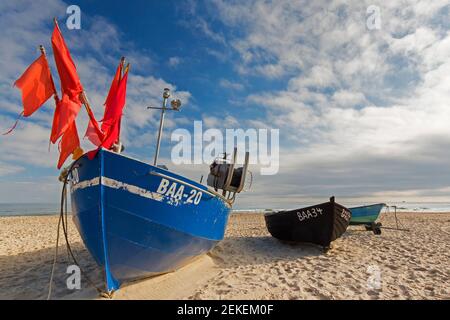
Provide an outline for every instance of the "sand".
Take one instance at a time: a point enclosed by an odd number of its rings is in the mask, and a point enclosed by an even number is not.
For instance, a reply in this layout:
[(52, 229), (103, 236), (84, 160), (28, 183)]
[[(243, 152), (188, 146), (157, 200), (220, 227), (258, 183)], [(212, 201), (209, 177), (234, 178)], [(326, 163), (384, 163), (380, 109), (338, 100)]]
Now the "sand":
[[(350, 227), (343, 237), (333, 242), (332, 249), (326, 253), (314, 245), (298, 244), (285, 244), (271, 237), (266, 230), (263, 215), (239, 213), (231, 215), (225, 238), (209, 255), (204, 255), (189, 265), (175, 272), (126, 285), (114, 294), (113, 299), (450, 299), (450, 213), (398, 213), (402, 226), (410, 231), (383, 230), (382, 235), (376, 236), (362, 227)], [(47, 298), (49, 278), (53, 259), (58, 216), (35, 216), (31, 217), (0, 217), (0, 299), (43, 299)], [(66, 268), (71, 263), (64, 245), (60, 246), (52, 295), (52, 299), (100, 299), (99, 295), (87, 282), (86, 273), (96, 286), (102, 286), (102, 273), (84, 247), (73, 224), (69, 222), (69, 234), (73, 249), (82, 267), (82, 290), (69, 290), (66, 286)], [(381, 221), (384, 226), (396, 227), (392, 215), (383, 215)]]

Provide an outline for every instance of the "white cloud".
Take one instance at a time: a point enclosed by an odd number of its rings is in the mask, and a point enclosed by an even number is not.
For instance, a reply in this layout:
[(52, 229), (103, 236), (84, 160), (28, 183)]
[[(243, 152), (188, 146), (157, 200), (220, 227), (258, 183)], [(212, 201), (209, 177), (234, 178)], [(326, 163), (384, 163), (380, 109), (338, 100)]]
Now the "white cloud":
[(204, 126), (208, 128), (215, 128), (222, 127), (222, 120), (216, 117), (212, 116), (207, 116), (203, 115), (202, 118)]
[[(439, 198), (450, 186), (450, 169), (446, 163), (450, 155), (450, 90), (450, 36), (448, 0), (396, 2), (376, 1), (229, 1), (215, 0), (207, 5), (208, 17), (191, 1), (191, 19), (184, 24), (214, 42), (214, 48), (204, 48), (206, 53), (224, 63), (229, 61), (243, 81), (236, 83), (226, 79), (217, 82), (219, 86), (235, 90), (234, 95), (243, 94), (243, 82), (248, 90), (245, 113), (218, 115), (213, 113), (202, 116), (205, 126), (221, 128), (234, 127), (279, 128), (281, 137), (280, 174), (271, 177), (255, 176), (252, 191), (239, 197), (238, 206), (289, 206), (303, 199), (323, 199), (333, 194), (341, 197), (387, 201), (400, 198)], [(154, 66), (151, 53), (136, 49), (131, 42), (126, 44), (126, 52), (120, 51), (125, 38), (114, 25), (100, 17), (87, 17), (86, 29), (79, 32), (63, 31), (78, 67), (81, 78), (93, 105), (97, 118), (101, 117), (103, 102), (120, 55), (125, 54), (132, 64), (123, 127), (123, 137), (126, 144), (144, 146), (154, 138), (160, 112), (145, 109), (150, 105), (160, 105), (162, 88), (169, 87), (185, 104), (193, 100), (189, 91), (177, 91), (176, 86), (163, 79), (148, 75)], [(57, 0), (47, 2), (5, 1), (0, 4), (0, 67), (2, 71), (0, 82), (0, 104), (5, 116), (0, 117), (0, 127), (7, 128), (12, 124), (19, 109), (20, 99), (18, 91), (10, 86), (18, 75), (38, 54), (37, 45), (43, 43), (50, 49), (51, 17), (64, 15), (66, 4)], [(50, 154), (46, 152), (52, 107), (50, 102), (29, 121), (22, 121), (12, 136), (0, 138), (2, 148), (9, 152), (0, 154), (0, 162), (4, 175), (31, 164), (46, 168), (54, 168), (57, 156), (54, 146)], [(373, 4), (381, 8), (382, 29), (371, 31), (366, 28), (366, 7)], [(276, 85), (263, 91), (251, 91), (253, 80)], [(167, 128), (191, 121), (187, 118), (172, 120), (168, 118)], [(81, 111), (79, 131), (84, 133), (86, 117)], [(174, 168), (183, 173), (185, 169), (198, 176), (200, 169)]]
[[(281, 186), (289, 185), (290, 178), (296, 180), (280, 202), (292, 200), (296, 197), (312, 197), (337, 192), (341, 196), (370, 197), (389, 196), (389, 189), (393, 198), (403, 195), (416, 196), (437, 194), (437, 190), (450, 186), (450, 180), (442, 178), (448, 171), (442, 158), (445, 151), (434, 147), (450, 148), (450, 113), (448, 84), (450, 80), (450, 32), (448, 22), (449, 10), (447, 1), (410, 1), (407, 6), (399, 2), (359, 1), (257, 1), (235, 2), (214, 0), (217, 16), (230, 30), (239, 30), (238, 36), (227, 39), (241, 58), (235, 62), (237, 72), (251, 76), (260, 76), (270, 79), (285, 79), (287, 85), (281, 89), (250, 93), (247, 99), (249, 105), (260, 110), (252, 123), (280, 127), (282, 140), (280, 175), (271, 179)], [(372, 3), (381, 7), (382, 29), (371, 31), (366, 28), (366, 7)], [(274, 193), (269, 187), (263, 188), (264, 176), (254, 180), (259, 189), (254, 196), (255, 201), (263, 191)], [(429, 190), (421, 193), (407, 192), (421, 189)]]
[(364, 94), (360, 92), (353, 92), (346, 90), (339, 90), (341, 91), (336, 91), (333, 95), (333, 100), (339, 107), (343, 108), (354, 107), (361, 104), (366, 103), (366, 100)]
[(178, 66), (182, 61), (183, 60), (179, 57), (175, 56), (174, 57), (170, 57), (168, 61), (169, 66), (174, 67)]
[(224, 88), (234, 90), (240, 91), (244, 89), (244, 85), (240, 83), (236, 82), (233, 82), (229, 80), (225, 79), (221, 79), (219, 82), (219, 85)]
[(316, 65), (311, 68), (311, 70), (307, 76), (303, 75), (293, 78), (289, 79), (289, 89), (294, 91), (295, 90), (299, 90), (303, 88), (311, 87), (324, 88), (338, 85), (336, 77), (332, 69), (332, 64), (326, 66), (322, 65)]
[[(127, 91), (127, 103), (123, 123), (123, 138), (126, 144), (141, 136), (139, 129), (145, 127), (152, 130), (157, 126), (156, 113), (145, 108), (150, 105), (160, 105), (163, 88), (172, 88), (172, 97), (181, 98), (184, 104), (189, 103), (190, 93), (185, 91), (177, 91), (174, 85), (162, 79), (147, 75), (153, 64), (150, 53), (138, 49), (112, 24), (103, 17), (93, 17), (83, 14), (82, 30), (67, 31), (64, 21), (60, 21), (61, 28), (76, 65), (80, 78), (97, 118), (101, 119), (103, 111), (103, 104), (120, 57), (124, 55), (131, 64), (129, 81)], [(0, 126), (2, 132), (11, 127), (22, 107), (19, 90), (12, 87), (12, 83), (39, 54), (38, 45), (44, 43), (57, 87), (59, 87), (59, 81), (53, 59), (50, 41), (52, 30), (52, 17), (65, 16), (67, 4), (59, 0), (51, 1), (5, 1), (0, 4), (0, 47), (2, 76), (0, 80), (0, 102), (3, 112), (0, 118)], [(22, 119), (14, 132), (7, 136), (0, 136), (2, 149), (8, 151), (0, 153), (1, 175), (19, 172), (23, 168), (30, 167), (55, 168), (58, 157), (56, 145), (51, 147), (51, 153), (47, 152), (54, 104), (51, 99), (29, 119)], [(87, 125), (87, 113), (82, 108), (76, 122), (81, 140)], [(81, 144), (84, 149), (92, 149), (92, 145), (85, 138)], [(146, 75), (140, 75), (144, 70)]]

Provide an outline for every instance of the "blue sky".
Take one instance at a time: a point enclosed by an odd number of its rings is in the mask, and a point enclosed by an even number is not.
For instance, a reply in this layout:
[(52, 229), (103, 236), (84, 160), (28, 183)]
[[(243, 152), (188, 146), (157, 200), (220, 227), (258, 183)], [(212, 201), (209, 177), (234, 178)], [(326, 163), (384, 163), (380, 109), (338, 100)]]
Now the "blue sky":
[[(38, 55), (37, 45), (46, 45), (54, 71), (50, 47), (51, 19), (56, 15), (78, 68), (81, 79), (97, 117), (101, 117), (103, 101), (120, 56), (125, 55), (132, 64), (123, 127), (123, 138), (129, 155), (150, 161), (153, 156), (159, 113), (145, 109), (149, 105), (159, 105), (162, 89), (167, 86), (183, 101), (183, 112), (168, 115), (162, 159), (170, 168), (196, 179), (208, 170), (207, 165), (175, 166), (170, 163), (170, 133), (177, 128), (193, 129), (193, 120), (203, 120), (205, 128), (280, 128), (280, 172), (274, 176), (260, 176), (256, 167), (252, 190), (240, 196), (237, 207), (294, 207), (296, 202), (323, 200), (334, 194), (345, 202), (396, 201), (447, 201), (450, 190), (450, 105), (450, 13), (448, 1), (410, 1), (406, 2), (364, 1), (130, 1), (125, 4), (121, 1), (7, 1), (0, 3), (0, 128), (8, 129), (20, 110), (20, 93), (10, 85)], [(22, 120), (13, 135), (0, 138), (0, 202), (57, 202), (59, 188), (55, 166), (57, 155), (55, 146), (49, 154), (47, 148), (53, 105), (49, 103), (30, 119)], [(65, 27), (66, 7), (76, 3), (81, 9), (81, 30), (69, 30)], [(369, 5), (378, 5), (381, 15), (380, 29), (369, 30), (366, 23)], [(86, 115), (80, 112), (79, 133), (84, 134)]]

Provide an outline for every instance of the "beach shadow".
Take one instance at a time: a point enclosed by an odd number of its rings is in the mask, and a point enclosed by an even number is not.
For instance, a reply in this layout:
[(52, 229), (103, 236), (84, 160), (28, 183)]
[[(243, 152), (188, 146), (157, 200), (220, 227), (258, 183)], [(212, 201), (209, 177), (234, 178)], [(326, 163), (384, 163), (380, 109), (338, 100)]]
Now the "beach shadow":
[[(49, 284), (52, 266), (55, 252), (54, 248), (43, 249), (10, 256), (0, 256), (0, 282), (2, 285), (0, 292), (0, 300), (21, 299), (46, 299), (48, 294)], [(68, 255), (65, 245), (59, 247), (59, 251), (58, 258), (53, 278), (52, 293), (51, 298), (56, 299), (67, 298), (79, 296), (93, 296), (93, 298), (98, 295), (89, 283), (86, 274), (96, 286), (102, 288), (103, 284), (103, 274), (101, 269), (97, 265), (81, 242), (71, 244), (72, 250), (81, 267), (81, 290), (75, 289), (71, 290), (67, 288), (67, 279), (74, 273), (66, 273), (68, 266), (75, 264)]]
[[(326, 255), (322, 247), (305, 243), (291, 243), (278, 240), (270, 236), (252, 237), (239, 237), (235, 236), (226, 238), (208, 254), (213, 258), (215, 264), (220, 267), (232, 267), (270, 263), (281, 261), (302, 259)], [(54, 256), (54, 248), (47, 248), (11, 256), (0, 256), (0, 282), (2, 286), (0, 293), (0, 300), (19, 299), (47, 299), (50, 277)], [(94, 299), (100, 297), (88, 280), (87, 276), (97, 287), (103, 289), (104, 283), (104, 274), (81, 242), (76, 242), (71, 244), (72, 249), (81, 267), (81, 290), (68, 290), (66, 281), (71, 274), (67, 274), (67, 267), (74, 264), (67, 252), (65, 245), (60, 247), (52, 285), (52, 299)]]
[(209, 254), (214, 260), (219, 267), (233, 267), (247, 265), (255, 265), (265, 263), (272, 263), (285, 260), (294, 260), (309, 257), (321, 256), (326, 254), (323, 248), (316, 245), (305, 243), (294, 243), (281, 241), (270, 236), (254, 237), (238, 237), (234, 236), (226, 238), (215, 247)]

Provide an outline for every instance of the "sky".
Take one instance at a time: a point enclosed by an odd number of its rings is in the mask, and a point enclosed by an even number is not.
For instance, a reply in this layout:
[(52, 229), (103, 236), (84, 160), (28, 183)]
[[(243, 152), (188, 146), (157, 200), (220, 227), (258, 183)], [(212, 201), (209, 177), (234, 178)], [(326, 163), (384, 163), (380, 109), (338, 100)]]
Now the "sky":
[[(101, 118), (105, 98), (118, 61), (123, 54), (131, 64), (126, 106), (122, 126), (122, 138), (128, 155), (151, 163), (153, 158), (160, 112), (146, 108), (161, 105), (162, 88), (169, 87), (174, 97), (182, 101), (182, 112), (167, 114), (160, 160), (172, 170), (197, 180), (208, 171), (208, 165), (174, 165), (169, 157), (174, 144), (169, 136), (177, 127), (193, 131), (194, 121), (202, 120), (204, 128), (280, 129), (279, 172), (275, 175), (260, 175), (258, 165), (251, 167), (253, 178), (250, 190), (239, 195), (236, 208), (295, 207), (296, 203), (324, 201), (333, 194), (338, 201), (356, 203), (413, 201), (448, 202), (450, 191), (450, 34), (450, 10), (448, 0), (370, 1), (221, 1), (119, 1), (3, 0), (0, 4), (0, 129), (5, 132), (14, 122), (21, 109), (20, 91), (11, 86), (30, 63), (39, 56), (38, 45), (46, 46), (52, 71), (56, 74), (50, 43), (53, 17), (57, 17), (86, 92), (97, 118)], [(57, 179), (57, 146), (47, 147), (54, 105), (50, 101), (30, 118), (22, 119), (13, 134), (0, 137), (0, 202), (57, 202), (61, 186)], [(67, 7), (75, 4), (81, 8), (81, 30), (70, 30), (66, 27)], [(370, 28), (368, 8), (374, 5), (379, 9), (379, 28)], [(82, 137), (86, 127), (86, 114), (81, 110), (77, 124)], [(82, 140), (85, 151), (92, 148), (88, 141)]]

